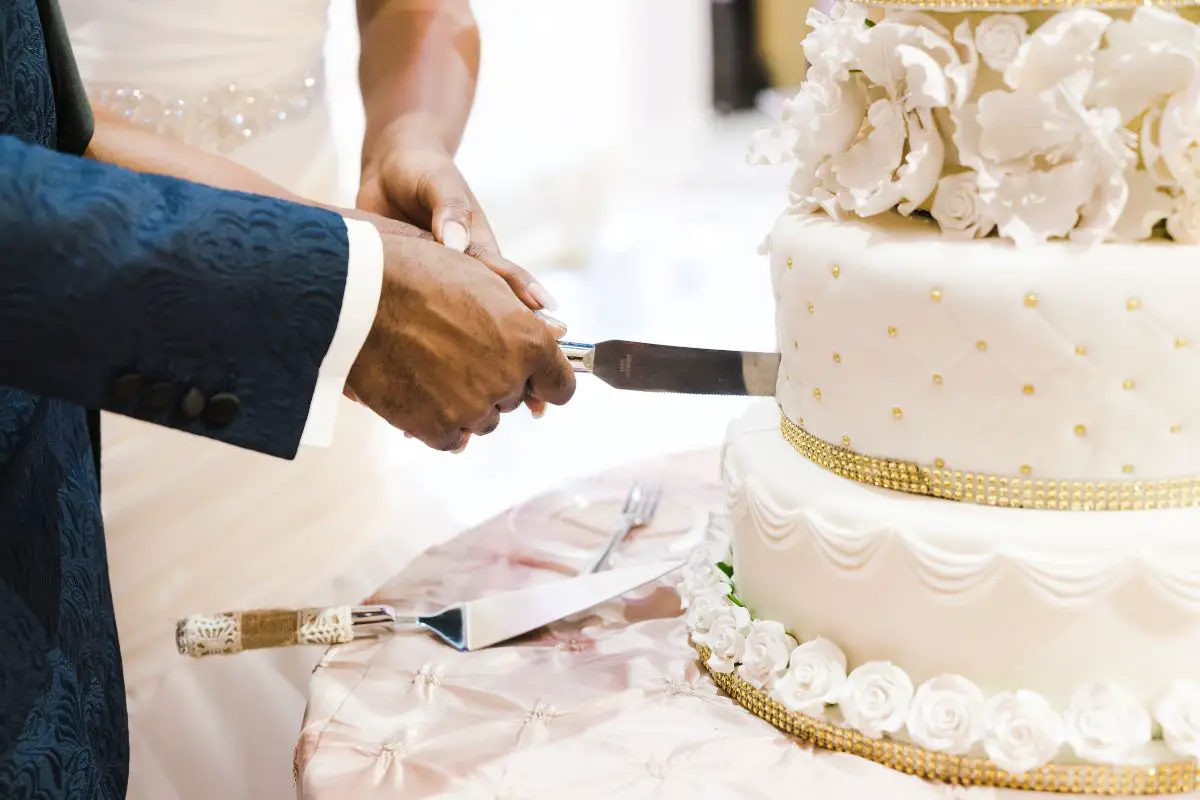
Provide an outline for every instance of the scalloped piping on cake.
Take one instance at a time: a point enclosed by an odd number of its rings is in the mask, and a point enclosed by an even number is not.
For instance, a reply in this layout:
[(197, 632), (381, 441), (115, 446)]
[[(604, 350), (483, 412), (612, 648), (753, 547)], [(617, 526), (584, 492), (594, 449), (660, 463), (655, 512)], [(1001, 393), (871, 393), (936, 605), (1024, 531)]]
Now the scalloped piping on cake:
[(734, 596), (727, 540), (696, 547), (682, 571), (678, 589), (691, 638), (710, 650), (706, 667), (721, 673), (735, 672), (746, 682), (768, 694), (790, 710), (814, 717), (839, 716), (843, 724), (869, 737), (901, 737), (931, 751), (954, 755), (981, 752), (1001, 769), (1019, 774), (1054, 762), (1067, 750), (1086, 762), (1117, 765), (1143, 763), (1159, 725), (1162, 744), (1175, 754), (1200, 759), (1200, 681), (1176, 680), (1148, 710), (1124, 687), (1096, 682), (1078, 687), (1065, 709), (1054, 709), (1039, 693), (1020, 689), (987, 696), (965, 676), (944, 674), (915, 685), (902, 668), (888, 661), (871, 661), (852, 667), (837, 644), (819, 637), (800, 643), (777, 622), (755, 618)]
[(787, 550), (804, 541), (824, 564), (842, 572), (866, 571), (876, 558), (887, 558), (895, 548), (906, 548), (908, 558), (887, 560), (890, 570), (906, 564), (930, 592), (958, 603), (990, 591), (995, 576), (1004, 568), (1021, 577), (1028, 585), (1064, 608), (1089, 606), (1118, 591), (1131, 582), (1153, 583), (1157, 593), (1191, 613), (1200, 613), (1200, 566), (1169, 554), (1156, 558), (1119, 552), (1080, 550), (1069, 558), (1062, 554), (1048, 560), (1043, 553), (1023, 553), (1021, 546), (999, 538), (993, 542), (991, 551), (974, 554), (944, 550), (933, 544), (928, 537), (913, 534), (901, 526), (890, 525), (856, 530), (835, 524), (808, 508), (785, 509), (770, 499), (755, 479), (742, 479), (727, 464), (725, 471), (728, 507), (732, 516), (747, 515), (764, 545), (773, 550)]

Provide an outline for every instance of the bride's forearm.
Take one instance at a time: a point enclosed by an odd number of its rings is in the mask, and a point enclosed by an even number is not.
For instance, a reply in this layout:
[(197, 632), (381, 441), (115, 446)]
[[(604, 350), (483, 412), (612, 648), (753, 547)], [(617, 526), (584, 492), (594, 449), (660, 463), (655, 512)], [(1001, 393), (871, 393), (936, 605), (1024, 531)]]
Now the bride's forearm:
[(468, 0), (357, 0), (361, 48), (359, 74), (366, 116), (364, 158), (369, 158), (371, 144), (393, 125), (410, 123), (428, 127), (451, 155), (457, 150), (473, 103), (480, 59), (480, 36)]
[(251, 170), (225, 158), (143, 129), (102, 108), (95, 108), (96, 128), (87, 155), (95, 160), (122, 166), (141, 172), (175, 177), (224, 189), (269, 196), (311, 205), (315, 204), (300, 197)]

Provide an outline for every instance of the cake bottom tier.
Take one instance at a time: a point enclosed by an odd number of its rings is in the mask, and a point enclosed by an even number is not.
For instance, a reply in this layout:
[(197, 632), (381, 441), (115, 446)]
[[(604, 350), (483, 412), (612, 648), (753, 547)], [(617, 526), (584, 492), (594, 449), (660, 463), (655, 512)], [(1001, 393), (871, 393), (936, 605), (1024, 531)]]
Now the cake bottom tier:
[[(722, 461), (729, 498), (734, 592), (755, 619), (776, 620), (801, 643), (823, 637), (845, 653), (848, 671), (868, 662), (891, 662), (917, 686), (944, 674), (962, 676), (990, 699), (1005, 693), (1036, 693), (1062, 718), (1098, 710), (1125, 723), (1153, 713), (1156, 739), (1166, 727), (1176, 739), (1200, 731), (1200, 595), (1200, 509), (1130, 512), (1056, 512), (981, 507), (889, 492), (841, 479), (807, 462), (781, 437), (778, 408), (768, 401), (731, 424)], [(1160, 744), (1138, 749), (1136, 759), (1170, 757)], [(1190, 755), (1188, 742), (1176, 741), (1175, 752)], [(1137, 702), (1138, 709), (1117, 708), (1122, 698)], [(1180, 718), (1161, 725), (1160, 712)]]

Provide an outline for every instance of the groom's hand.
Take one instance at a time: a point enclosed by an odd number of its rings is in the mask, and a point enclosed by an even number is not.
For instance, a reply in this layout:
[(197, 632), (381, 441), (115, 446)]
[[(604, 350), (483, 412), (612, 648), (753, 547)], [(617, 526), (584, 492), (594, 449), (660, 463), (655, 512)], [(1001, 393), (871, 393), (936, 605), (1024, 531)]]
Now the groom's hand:
[(461, 449), (471, 434), (486, 435), (498, 426), (501, 414), (518, 408), (527, 393), (556, 406), (566, 403), (574, 393), (576, 379), (549, 326), (517, 298), (505, 281), (477, 260), (421, 238), (384, 236), (385, 267), (382, 292), (375, 323), (349, 375), (349, 386), (358, 399), (396, 427), (440, 451)]

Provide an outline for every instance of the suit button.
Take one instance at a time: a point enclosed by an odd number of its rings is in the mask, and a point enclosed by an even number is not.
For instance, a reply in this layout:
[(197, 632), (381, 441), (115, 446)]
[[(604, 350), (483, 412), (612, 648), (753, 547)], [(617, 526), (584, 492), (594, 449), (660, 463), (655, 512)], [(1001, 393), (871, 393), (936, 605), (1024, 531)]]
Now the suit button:
[(177, 393), (176, 385), (168, 382), (160, 382), (153, 385), (143, 394), (137, 404), (137, 410), (142, 413), (156, 414), (164, 412), (170, 408)]
[(184, 417), (189, 420), (193, 420), (200, 416), (206, 407), (207, 401), (205, 395), (198, 388), (192, 387), (183, 396), (180, 402), (180, 410)]
[(151, 382), (146, 376), (135, 373), (131, 373), (115, 378), (110, 387), (110, 398), (115, 405), (128, 406), (132, 404), (148, 390)]
[(240, 401), (237, 396), (229, 393), (219, 393), (213, 395), (208, 402), (204, 414), (204, 421), (214, 427), (224, 427), (232, 423), (240, 410)]

